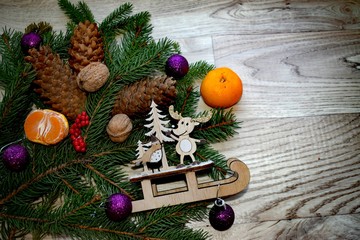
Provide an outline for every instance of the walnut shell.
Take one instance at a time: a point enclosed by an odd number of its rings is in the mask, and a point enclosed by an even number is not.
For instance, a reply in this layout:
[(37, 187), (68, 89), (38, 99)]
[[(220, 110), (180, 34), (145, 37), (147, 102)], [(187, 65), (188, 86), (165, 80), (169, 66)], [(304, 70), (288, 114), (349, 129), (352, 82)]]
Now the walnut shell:
[(115, 114), (111, 119), (108, 124), (106, 129), (108, 134), (110, 138), (113, 142), (122, 142), (126, 140), (130, 134), (133, 126), (131, 121), (129, 117), (125, 114)]
[(77, 77), (77, 83), (80, 89), (89, 92), (94, 92), (100, 89), (105, 83), (109, 76), (110, 75), (109, 70), (106, 65), (100, 62), (92, 62), (82, 69), (79, 73)]

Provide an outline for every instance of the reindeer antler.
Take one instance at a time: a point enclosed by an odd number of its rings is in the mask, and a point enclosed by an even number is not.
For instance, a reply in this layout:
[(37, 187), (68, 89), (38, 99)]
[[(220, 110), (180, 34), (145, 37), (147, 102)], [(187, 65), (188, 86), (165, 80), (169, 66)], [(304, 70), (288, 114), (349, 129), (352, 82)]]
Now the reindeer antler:
[(176, 111), (174, 111), (174, 106), (172, 105), (170, 106), (169, 107), (169, 113), (172, 118), (176, 120), (180, 120), (182, 118), (181, 114), (180, 114)]
[(212, 113), (213, 112), (210, 111), (206, 112), (206, 115), (195, 119), (193, 119), (193, 121), (201, 123), (204, 123), (210, 120), (212, 116)]

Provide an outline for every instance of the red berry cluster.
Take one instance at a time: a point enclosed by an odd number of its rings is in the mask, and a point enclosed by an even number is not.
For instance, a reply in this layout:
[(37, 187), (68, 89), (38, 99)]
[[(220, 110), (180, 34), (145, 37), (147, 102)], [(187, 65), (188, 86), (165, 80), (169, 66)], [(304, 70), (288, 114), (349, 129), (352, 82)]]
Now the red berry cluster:
[(75, 150), (78, 152), (86, 152), (86, 144), (84, 139), (81, 135), (81, 128), (89, 125), (89, 117), (85, 111), (81, 112), (83, 113), (78, 114), (78, 115), (75, 121), (70, 128), (69, 133), (70, 133), (70, 137)]

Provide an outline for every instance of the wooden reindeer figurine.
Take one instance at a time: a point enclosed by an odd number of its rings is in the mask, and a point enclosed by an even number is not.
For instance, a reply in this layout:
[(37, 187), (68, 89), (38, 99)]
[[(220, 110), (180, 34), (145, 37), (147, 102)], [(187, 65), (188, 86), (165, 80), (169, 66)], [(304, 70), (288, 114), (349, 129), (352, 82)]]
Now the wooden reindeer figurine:
[[(151, 139), (151, 147), (144, 152), (145, 151), (140, 151), (139, 158), (131, 162), (132, 163), (136, 165), (134, 166), (138, 166), (142, 163), (144, 170), (144, 172), (149, 172), (149, 168), (151, 168), (153, 173), (154, 171), (154, 165), (160, 172), (161, 161), (162, 157), (162, 153), (161, 148), (162, 150), (162, 145), (160, 141), (155, 137), (153, 136)], [(141, 146), (142, 150), (143, 150), (142, 145)]]
[(177, 128), (172, 131), (174, 134), (170, 133), (170, 137), (174, 139), (178, 142), (176, 146), (176, 151), (180, 156), (180, 164), (178, 167), (184, 166), (184, 157), (189, 155), (193, 163), (196, 163), (195, 159), (194, 154), (197, 148), (196, 143), (202, 142), (201, 140), (190, 137), (190, 133), (194, 130), (195, 126), (199, 125), (200, 123), (204, 123), (210, 120), (212, 116), (212, 112), (208, 112), (206, 116), (201, 117), (193, 119), (189, 117), (182, 117), (180, 113), (174, 111), (174, 107), (171, 105), (169, 108), (169, 113), (172, 118), (178, 120)]

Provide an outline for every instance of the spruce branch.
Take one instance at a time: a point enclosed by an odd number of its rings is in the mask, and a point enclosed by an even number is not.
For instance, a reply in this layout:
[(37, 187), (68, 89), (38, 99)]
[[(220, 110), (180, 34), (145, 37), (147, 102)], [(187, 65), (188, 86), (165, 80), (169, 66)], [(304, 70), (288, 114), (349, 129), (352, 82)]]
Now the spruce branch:
[(127, 22), (129, 22), (128, 18), (131, 13), (133, 9), (133, 7), (131, 3), (126, 3), (121, 5), (117, 8), (104, 19), (99, 26), (99, 29), (104, 33), (108, 33), (112, 35), (112, 34), (120, 29), (121, 30), (123, 29)]
[(212, 70), (215, 68), (214, 65), (212, 65), (204, 61), (200, 61), (190, 64), (189, 68), (189, 72), (185, 75), (185, 77), (181, 79), (181, 80), (179, 83), (179, 87), (184, 86), (194, 85), (197, 82), (202, 80), (210, 70)]
[(89, 7), (85, 2), (81, 1), (78, 4), (78, 8), (82, 15), (84, 20), (89, 20), (91, 22), (95, 22), (95, 20), (94, 16)]
[(22, 138), (23, 136), (23, 126), (18, 126), (13, 122), (23, 122), (31, 108), (32, 102), (28, 100), (31, 99), (30, 86), (31, 83), (35, 77), (34, 71), (31, 71), (31, 67), (25, 64), (23, 58), (21, 48), (19, 43), (22, 35), (20, 32), (10, 31), (6, 31), (1, 35), (0, 42), (0, 51), (1, 57), (0, 64), (0, 86), (4, 88), (4, 95), (0, 105), (0, 134), (2, 137), (0, 141), (0, 146), (4, 145)]
[(71, 1), (65, 0), (58, 0), (58, 4), (59, 6), (70, 19), (72, 21), (77, 24), (78, 23), (82, 21), (83, 21), (82, 17), (77, 7), (70, 2)]
[[(63, 215), (62, 218), (64, 219), (71, 215), (73, 215), (80, 211), (81, 210), (97, 202), (101, 201), (101, 199), (102, 199), (100, 195), (97, 194), (93, 196), (90, 200), (86, 202), (81, 204), (82, 205), (78, 207), (74, 209), (73, 209), (69, 212)], [(67, 206), (66, 206), (67, 208), (69, 207)]]
[(131, 31), (135, 34), (136, 38), (143, 38), (145, 44), (147, 39), (152, 38), (151, 35), (153, 28), (153, 27), (150, 23), (151, 17), (150, 13), (146, 11), (144, 11), (136, 14), (130, 17), (129, 20), (125, 26), (125, 30), (127, 31)]
[(45, 33), (50, 32), (52, 31), (52, 27), (49, 23), (41, 21), (42, 22), (36, 23), (32, 23), (25, 28), (25, 33), (34, 32), (35, 32), (41, 35)]
[[(51, 178), (47, 181), (51, 181), (54, 182), (53, 186), (58, 186), (58, 191), (59, 189), (58, 195), (62, 194), (66, 196), (81, 196), (91, 190), (91, 189), (90, 185), (86, 184), (84, 180), (82, 179), (84, 178), (82, 172), (78, 171), (80, 170), (76, 168), (73, 168), (64, 170), (60, 173), (56, 173), (53, 178)], [(48, 197), (49, 196), (45, 194), (44, 196)]]
[(154, 240), (167, 240), (164, 238), (154, 238), (146, 236), (143, 236), (134, 232), (119, 231), (119, 230), (112, 229), (100, 227), (94, 227), (85, 225), (77, 224), (67, 224), (66, 226), (73, 228), (84, 230), (92, 232), (96, 232), (105, 233), (116, 234), (114, 235), (109, 235), (113, 237), (114, 238), (106, 238), (109, 239), (120, 239), (118, 235), (126, 237), (131, 237), (131, 239), (135, 239)]
[(110, 161), (114, 164), (125, 165), (123, 164), (128, 164), (131, 159), (135, 154), (135, 148), (137, 147), (136, 142), (139, 140), (140, 136), (143, 137), (145, 131), (140, 130), (140, 133), (134, 131), (128, 138), (126, 142), (121, 143), (117, 143), (111, 142), (107, 139), (104, 143), (98, 145), (98, 147), (91, 156), (93, 158), (99, 161), (105, 162)]
[(94, 17), (87, 5), (83, 2), (79, 2), (77, 6), (71, 3), (70, 1), (66, 0), (58, 0), (58, 4), (59, 6), (70, 19), (73, 23), (77, 24), (86, 20), (90, 20), (88, 21), (94, 22)]
[(112, 108), (115, 94), (118, 88), (113, 82), (114, 81), (110, 79), (104, 87), (94, 94), (89, 95), (87, 99), (86, 106), (86, 111), (90, 118), (90, 122), (86, 129), (84, 136), (85, 139), (90, 148), (93, 146), (94, 147), (99, 143), (99, 139), (101, 139), (105, 133), (106, 127), (110, 117), (109, 114)]
[(9, 226), (7, 223), (2, 223), (4, 224), (0, 225), (0, 238), (6, 240), (4, 239), (10, 240), (19, 239), (23, 239), (25, 235), (29, 233), (29, 232), (23, 229), (21, 229), (21, 230), (16, 227)]
[(129, 196), (132, 200), (136, 199), (127, 192), (127, 191), (122, 188), (116, 183), (107, 177), (106, 176), (106, 175), (100, 172), (91, 165), (89, 164), (85, 164), (86, 169), (87, 168), (103, 179), (107, 182), (114, 186), (118, 189), (118, 191)]
[(0, 217), (2, 218), (17, 219), (15, 220), (29, 221), (33, 222), (44, 223), (48, 222), (48, 220), (40, 218), (29, 217), (25, 216), (20, 216), (9, 214), (4, 213), (0, 212)]
[(9, 211), (10, 213), (0, 213), (0, 218), (11, 219), (17, 222), (17, 226), (22, 227), (23, 225), (30, 226), (33, 230), (33, 236), (37, 232), (43, 235), (46, 234), (52, 234), (57, 233), (56, 226), (65, 225), (65, 226), (70, 224), (74, 217), (76, 218), (77, 215), (82, 217), (80, 212), (87, 212), (88, 208), (103, 199), (101, 199), (100, 195), (94, 195), (91, 191), (80, 198), (68, 200), (61, 206), (55, 209), (50, 209), (38, 208), (31, 211), (26, 211), (22, 206), (18, 206), (20, 211)]
[(150, 214), (145, 216), (145, 218), (138, 219), (137, 221), (141, 222), (141, 228), (137, 230), (141, 233), (144, 233), (148, 231), (157, 231), (153, 228), (158, 228), (160, 224), (172, 225), (175, 227), (179, 226), (183, 226), (189, 219), (196, 220), (202, 219), (207, 214), (207, 210), (203, 207), (206, 205), (203, 203), (197, 203), (193, 204), (181, 204), (176, 206), (170, 207), (166, 207), (159, 209), (155, 210)]
[(168, 57), (172, 55), (177, 48), (177, 43), (166, 38), (162, 39), (157, 42), (153, 40), (149, 40), (145, 46), (140, 38), (136, 37), (134, 33), (128, 33), (122, 41), (121, 46), (112, 57), (112, 66), (115, 71), (115, 78), (120, 80), (122, 84), (129, 84), (152, 74), (157, 71), (163, 71), (163, 67)]
[[(52, 212), (47, 208), (38, 207), (30, 206), (32, 207), (27, 207), (23, 205), (19, 205), (8, 204), (5, 211), (0, 212), (0, 219), (5, 219), (10, 226), (16, 227), (20, 231), (25, 232), (30, 232), (34, 235), (39, 235), (37, 236), (43, 235), (47, 233), (46, 227), (55, 220), (54, 216)], [(39, 237), (35, 239), (40, 239)]]
[[(1, 146), (9, 142), (12, 142), (23, 138), (23, 127), (21, 126), (14, 125), (14, 121), (23, 122), (27, 115), (31, 109), (31, 101), (29, 101), (30, 93), (29, 88), (30, 84), (34, 78), (34, 74), (32, 72), (24, 73), (23, 78), (19, 77), (12, 82), (9, 83), (5, 88), (5, 92), (1, 103), (0, 104), (0, 133), (2, 137), (0, 141)], [(26, 72), (30, 70), (25, 69)], [(17, 72), (20, 74), (18, 69)]]
[(58, 176), (64, 184), (76, 194), (80, 194), (80, 193), (79, 191), (75, 189), (75, 187), (70, 184), (69, 181), (68, 181), (62, 177), (58, 174), (57, 174)]
[(39, 181), (45, 177), (49, 175), (54, 173), (72, 166), (73, 165), (78, 164), (82, 164), (87, 161), (85, 161), (82, 159), (75, 159), (75, 160), (65, 163), (55, 167), (51, 168), (44, 172), (35, 176), (31, 179), (29, 181), (25, 182), (16, 189), (14, 190), (4, 198), (0, 199), (0, 206), (2, 205), (11, 199), (15, 196), (22, 191), (26, 189), (31, 185)]
[(203, 79), (208, 72), (215, 67), (203, 61), (199, 61), (190, 65), (189, 71), (184, 78), (177, 82), (177, 95), (176, 102), (173, 107), (178, 111), (184, 116), (195, 116), (198, 102), (200, 97), (200, 94), (198, 88), (194, 86), (196, 82)]
[(112, 55), (110, 49), (110, 45), (117, 46), (115, 38), (118, 34), (129, 35), (127, 34), (132, 33), (137, 37), (132, 39), (133, 41), (131, 45), (135, 49), (138, 47), (145, 46), (148, 40), (153, 38), (151, 37), (152, 27), (150, 21), (150, 15), (147, 11), (138, 13), (132, 16), (129, 16), (133, 8), (131, 4), (125, 3), (115, 10), (103, 20), (99, 27), (99, 28), (102, 33), (105, 44), (105, 58), (108, 63), (112, 61)]
[(179, 114), (183, 114), (185, 110), (185, 108), (190, 98), (191, 100), (191, 94), (192, 96), (193, 92), (194, 89), (192, 85), (188, 86), (184, 92), (187, 94), (184, 94), (184, 99), (179, 112), (181, 113)]
[(5, 28), (1, 34), (0, 43), (0, 53), (1, 57), (0, 62), (1, 63), (0, 68), (0, 87), (4, 88), (9, 83), (15, 78), (19, 77), (19, 69), (23, 68), (24, 62), (21, 47), (19, 43), (21, 41), (22, 33), (14, 30), (9, 30)]
[(240, 122), (237, 121), (235, 115), (232, 111), (232, 109), (228, 110), (220, 109), (213, 109), (213, 115), (209, 122), (202, 125), (202, 127), (197, 129), (194, 132), (194, 136), (201, 139), (205, 139), (209, 143), (213, 143), (225, 141), (236, 134), (236, 128), (240, 128)]
[(196, 157), (200, 158), (203, 162), (205, 160), (210, 160), (214, 162), (214, 166), (211, 169), (209, 176), (213, 179), (217, 180), (221, 178), (224, 178), (229, 169), (226, 163), (226, 159), (224, 155), (220, 153), (216, 150), (210, 145), (208, 144), (203, 144), (205, 145), (201, 145), (197, 148)]
[(0, 49), (0, 53), (3, 55), (7, 53), (11, 56), (12, 61), (9, 61), (9, 63), (18, 63), (19, 61), (19, 52), (20, 46), (16, 46), (15, 41), (21, 39), (22, 33), (18, 31), (6, 29), (7, 28), (3, 29), (3, 33), (1, 34)]
[(45, 33), (42, 35), (43, 41), (43, 45), (49, 45), (53, 52), (59, 54), (62, 60), (63, 59), (68, 59), (69, 55), (68, 53), (68, 49), (70, 46), (70, 39), (73, 33), (73, 27), (69, 28), (68, 27), (65, 33), (61, 31), (59, 33), (55, 32), (49, 32)]
[(183, 205), (179, 205), (170, 207), (164, 207), (160, 209), (157, 209), (150, 213), (150, 214), (138, 216), (139, 218), (135, 220), (140, 224), (137, 231), (146, 235), (149, 235), (153, 237), (168, 239), (184, 239), (184, 235), (188, 239), (207, 239), (207, 233), (203, 231), (198, 231), (185, 227), (185, 223), (189, 220), (190, 216), (197, 218), (204, 218), (207, 214), (206, 208), (202, 205), (193, 204), (191, 205), (181, 204)]

